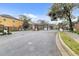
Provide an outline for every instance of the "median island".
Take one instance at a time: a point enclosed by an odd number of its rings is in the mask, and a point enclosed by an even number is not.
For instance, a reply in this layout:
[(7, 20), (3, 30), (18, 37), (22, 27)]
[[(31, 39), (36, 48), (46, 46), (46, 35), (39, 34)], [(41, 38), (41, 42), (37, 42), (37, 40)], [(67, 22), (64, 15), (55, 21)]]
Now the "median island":
[(78, 55), (79, 55), (79, 43), (77, 42), (72, 38), (65, 33), (64, 32), (60, 32), (60, 35), (65, 44), (73, 51)]

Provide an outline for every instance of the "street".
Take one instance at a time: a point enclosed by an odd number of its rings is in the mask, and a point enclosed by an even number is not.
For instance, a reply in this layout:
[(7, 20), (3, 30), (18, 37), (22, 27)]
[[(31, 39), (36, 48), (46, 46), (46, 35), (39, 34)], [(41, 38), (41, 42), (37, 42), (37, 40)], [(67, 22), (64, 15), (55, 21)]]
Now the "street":
[(56, 45), (56, 32), (58, 31), (22, 31), (18, 32), (15, 32), (11, 35), (0, 36), (0, 56), (60, 56), (61, 54)]

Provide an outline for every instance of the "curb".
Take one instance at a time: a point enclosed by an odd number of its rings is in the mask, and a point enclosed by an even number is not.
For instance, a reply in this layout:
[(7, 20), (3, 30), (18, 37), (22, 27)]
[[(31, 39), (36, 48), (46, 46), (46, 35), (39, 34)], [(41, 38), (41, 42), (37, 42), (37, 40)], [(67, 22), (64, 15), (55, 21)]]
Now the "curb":
[[(67, 55), (65, 54), (66, 52), (68, 56), (78, 56), (75, 52), (70, 49), (63, 41), (59, 33), (58, 34), (59, 41), (61, 45), (65, 52), (64, 55)], [(61, 48), (59, 47), (58, 47), (59, 49)], [(62, 52), (62, 51), (61, 50), (61, 52)]]
[(69, 56), (69, 55), (63, 48), (60, 41), (59, 40), (58, 33), (56, 36), (56, 44), (62, 56)]

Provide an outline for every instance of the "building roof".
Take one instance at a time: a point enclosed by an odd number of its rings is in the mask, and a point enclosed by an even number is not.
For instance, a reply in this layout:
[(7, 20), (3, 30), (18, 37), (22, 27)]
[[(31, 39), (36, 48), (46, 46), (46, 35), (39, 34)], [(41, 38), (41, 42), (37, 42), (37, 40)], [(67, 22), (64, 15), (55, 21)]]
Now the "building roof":
[(9, 18), (17, 20), (20, 20), (12, 16), (5, 14), (1, 14), (0, 16), (2, 17)]

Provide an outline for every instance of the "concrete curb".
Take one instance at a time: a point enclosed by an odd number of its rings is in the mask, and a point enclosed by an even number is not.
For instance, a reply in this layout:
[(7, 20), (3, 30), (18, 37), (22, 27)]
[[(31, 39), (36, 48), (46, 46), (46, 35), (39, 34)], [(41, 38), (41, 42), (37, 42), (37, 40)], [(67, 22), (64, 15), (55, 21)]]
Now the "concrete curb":
[[(75, 52), (70, 49), (63, 41), (59, 33), (58, 32), (59, 41), (62, 47), (67, 54), (67, 55), (72, 56), (78, 56)], [(60, 48), (60, 47), (59, 46), (59, 48)]]
[(56, 44), (62, 56), (70, 56), (68, 54), (63, 48), (60, 41), (59, 40), (58, 33), (56, 36)]

